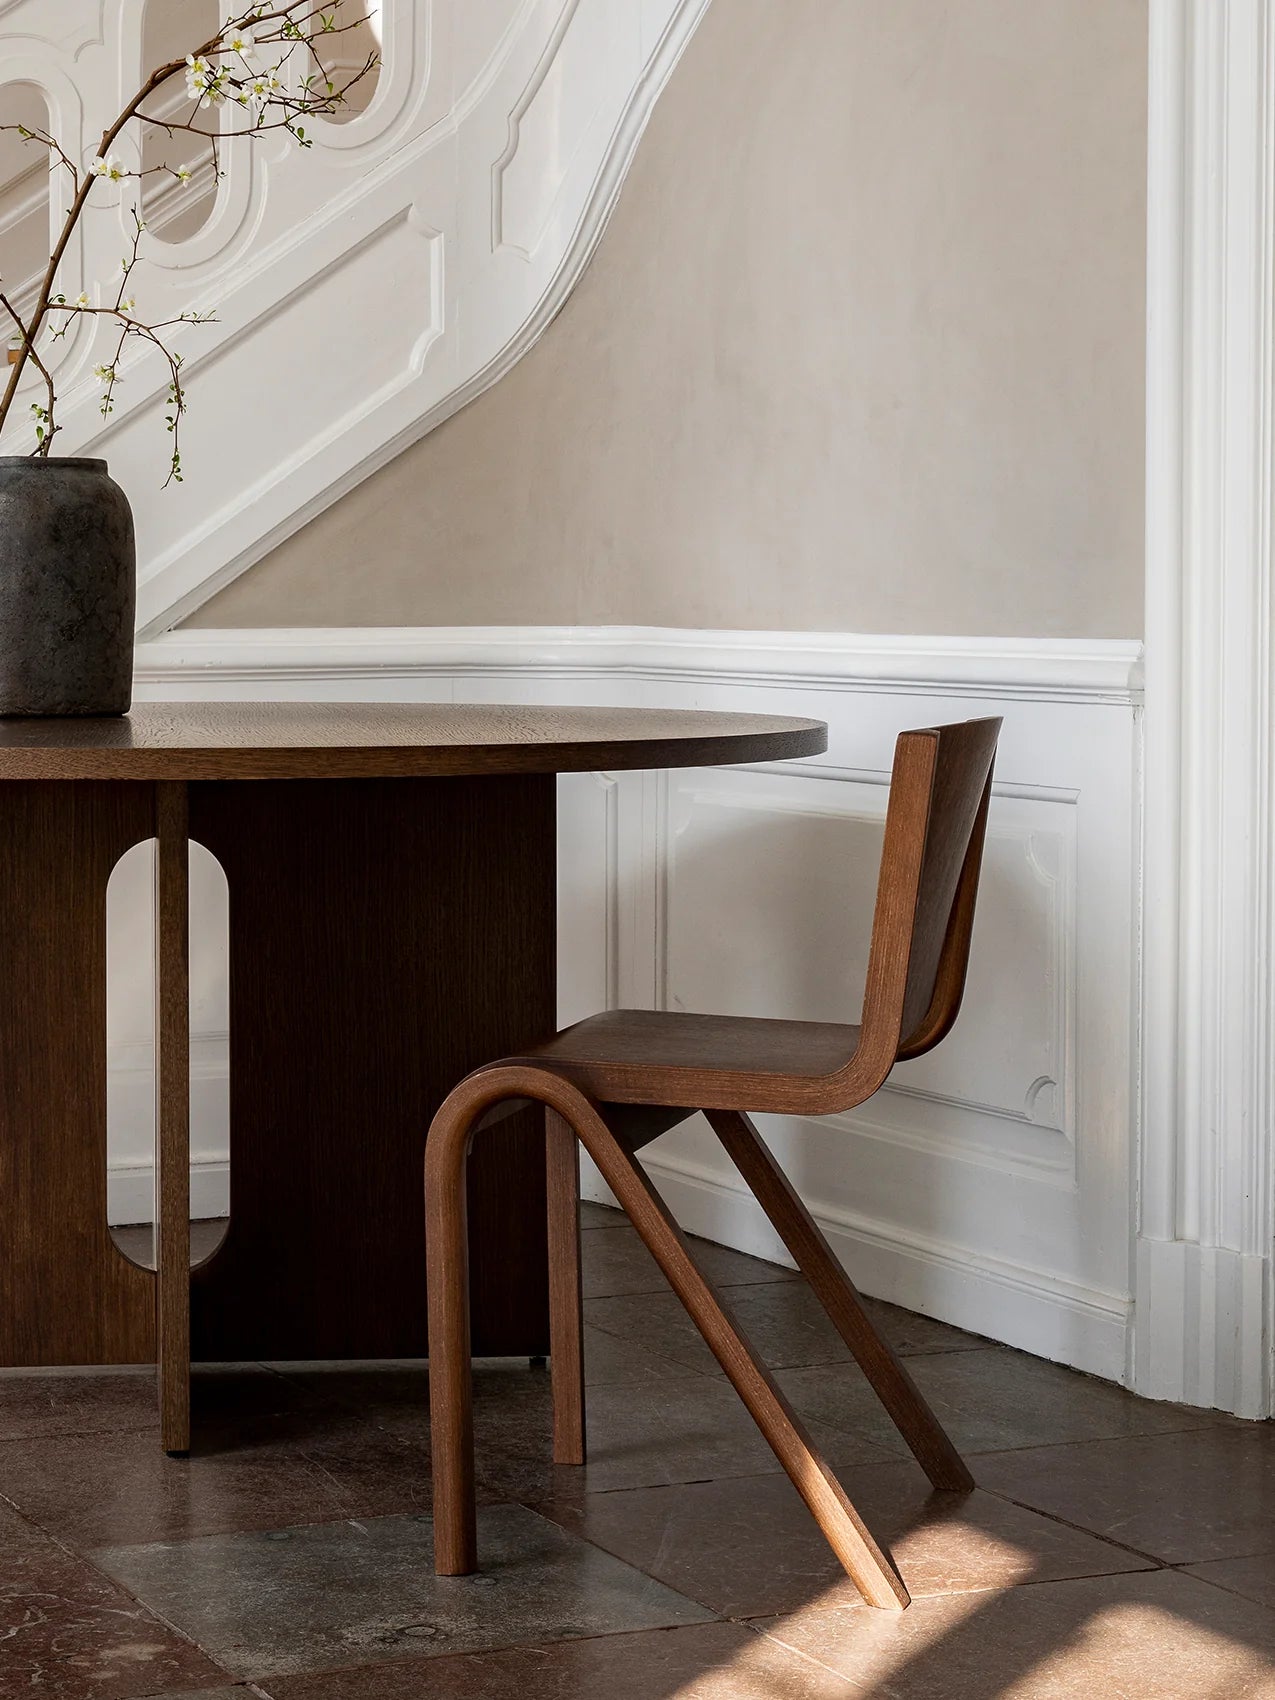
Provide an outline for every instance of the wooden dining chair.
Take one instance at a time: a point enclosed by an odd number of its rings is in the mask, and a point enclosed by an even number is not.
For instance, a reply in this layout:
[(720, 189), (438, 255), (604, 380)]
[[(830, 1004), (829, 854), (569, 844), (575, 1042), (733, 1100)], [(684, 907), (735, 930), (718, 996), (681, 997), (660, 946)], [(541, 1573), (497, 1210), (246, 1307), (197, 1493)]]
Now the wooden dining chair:
[(896, 746), (860, 1026), (641, 1010), (609, 1011), (576, 1024), (526, 1054), (492, 1063), (467, 1077), (442, 1104), (429, 1131), (425, 1164), (435, 1553), (438, 1574), (468, 1574), (477, 1568), (465, 1185), (467, 1151), (476, 1132), (527, 1099), (546, 1105), (554, 1460), (575, 1465), (585, 1461), (577, 1140), (584, 1145), (740, 1395), (850, 1577), (871, 1606), (903, 1609), (907, 1591), (724, 1302), (710, 1284), (635, 1154), (644, 1144), (701, 1109), (936, 1489), (967, 1491), (974, 1485), (968, 1470), (889, 1343), (881, 1337), (817, 1225), (749, 1119), (748, 1111), (804, 1116), (847, 1112), (881, 1088), (896, 1062), (931, 1050), (953, 1027), (964, 989), (1000, 720), (986, 719), (902, 733)]

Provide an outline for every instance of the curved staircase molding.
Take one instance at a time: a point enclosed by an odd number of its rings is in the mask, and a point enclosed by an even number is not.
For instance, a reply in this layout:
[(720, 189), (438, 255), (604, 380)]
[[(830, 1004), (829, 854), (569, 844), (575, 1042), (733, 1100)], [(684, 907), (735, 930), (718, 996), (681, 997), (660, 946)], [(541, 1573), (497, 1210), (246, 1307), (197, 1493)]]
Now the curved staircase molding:
[[(147, 638), (168, 630), (311, 519), (501, 377), (528, 351), (568, 298), (600, 238), (657, 97), (709, 3), (697, 0), (382, 0), (385, 63), (369, 107), (343, 124), (315, 123), (311, 151), (273, 135), (236, 145), (205, 226), (183, 243), (153, 242), (136, 278), (140, 315), (153, 319), (215, 307), (219, 322), (177, 331), (190, 397), (183, 432), (184, 483), (164, 490), (166, 371), (156, 357), (134, 355), (105, 426), (91, 369), (102, 353), (86, 320), (55, 349), (60, 399), (58, 453), (103, 455), (132, 500), (139, 534), (138, 633)], [(12, 0), (0, 13), (6, 81), (18, 75), (54, 92), (65, 144), (91, 158), (103, 127), (140, 79), (145, 0), (119, 0), (111, 30), (103, 31), (100, 0), (60, 0), (53, 29), (46, 0)], [(117, 270), (137, 184), (94, 195), (82, 226), (84, 287), (101, 291)], [(26, 448), (25, 416), (3, 439), (6, 453)]]

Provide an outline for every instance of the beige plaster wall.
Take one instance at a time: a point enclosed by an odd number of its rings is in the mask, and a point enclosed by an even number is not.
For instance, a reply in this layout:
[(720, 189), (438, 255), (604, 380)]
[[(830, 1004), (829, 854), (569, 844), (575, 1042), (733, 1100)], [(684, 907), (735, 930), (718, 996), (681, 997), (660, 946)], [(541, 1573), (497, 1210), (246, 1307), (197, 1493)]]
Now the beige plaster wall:
[(328, 511), (199, 611), (195, 625), (590, 623), (1058, 636), (1137, 636), (1142, 608), (1146, 0), (715, 0), (657, 108), (610, 227), (573, 298), (533, 351), (499, 384)]

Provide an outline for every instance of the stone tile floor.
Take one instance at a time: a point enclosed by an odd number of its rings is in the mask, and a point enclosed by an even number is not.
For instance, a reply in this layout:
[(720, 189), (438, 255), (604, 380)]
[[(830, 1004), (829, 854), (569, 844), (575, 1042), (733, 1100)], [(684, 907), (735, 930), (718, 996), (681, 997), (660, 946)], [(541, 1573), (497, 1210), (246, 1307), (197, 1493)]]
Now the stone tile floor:
[(195, 1455), (177, 1462), (160, 1454), (150, 1371), (0, 1372), (0, 1696), (108, 1700), (418, 1700), (1072, 1700), (1275, 1700), (1275, 1427), (1133, 1398), (1121, 1390), (882, 1304), (875, 1309), (971, 1465), (980, 1487), (969, 1497), (932, 1494), (837, 1338), (792, 1273), (717, 1247), (700, 1247), (708, 1268), (904, 1574), (915, 1603), (901, 1617), (864, 1608), (636, 1237), (616, 1213), (585, 1205), (591, 1463), (577, 1471), (550, 1463), (548, 1374), (522, 1362), (481, 1363), (476, 1375), (483, 1573), (443, 1582), (432, 1577), (426, 1367), (418, 1363), (207, 1366), (197, 1373)]

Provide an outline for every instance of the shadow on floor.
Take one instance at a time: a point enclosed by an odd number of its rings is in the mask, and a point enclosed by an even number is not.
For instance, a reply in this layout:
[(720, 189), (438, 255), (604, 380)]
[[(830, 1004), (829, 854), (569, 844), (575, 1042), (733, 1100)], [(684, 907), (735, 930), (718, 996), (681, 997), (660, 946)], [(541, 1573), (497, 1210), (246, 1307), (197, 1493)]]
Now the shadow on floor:
[(549, 1462), (549, 1376), (521, 1361), (476, 1366), (482, 1574), (443, 1582), (432, 1576), (426, 1366), (421, 1363), (202, 1366), (195, 1381), (196, 1447), (189, 1461), (160, 1453), (150, 1371), (0, 1372), (0, 1700), (35, 1692), (67, 1700), (267, 1696), (274, 1700), (585, 1700), (1108, 1700), (1275, 1699), (1275, 1429), (1155, 1402), (884, 1305), (873, 1307), (980, 1482), (972, 1496), (935, 1495), (882, 1415), (856, 1367), (792, 1273), (720, 1248), (702, 1248), (716, 1280), (914, 1593), (904, 1615), (865, 1609), (630, 1228), (597, 1207), (586, 1211), (590, 1464), (576, 1471)]

